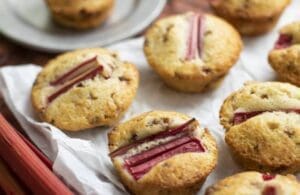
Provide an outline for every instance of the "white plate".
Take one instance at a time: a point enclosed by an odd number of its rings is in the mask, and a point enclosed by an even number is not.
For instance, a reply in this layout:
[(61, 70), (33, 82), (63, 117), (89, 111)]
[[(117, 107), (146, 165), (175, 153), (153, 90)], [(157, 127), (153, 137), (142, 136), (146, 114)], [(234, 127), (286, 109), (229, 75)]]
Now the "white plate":
[(167, 0), (117, 0), (112, 16), (108, 20), (104, 25), (94, 29), (86, 31), (75, 31), (57, 26), (52, 20), (44, 0), (0, 0), (0, 30), (2, 34), (24, 45), (41, 50), (51, 52), (59, 52), (81, 48), (107, 45), (134, 35), (146, 28), (161, 12)]

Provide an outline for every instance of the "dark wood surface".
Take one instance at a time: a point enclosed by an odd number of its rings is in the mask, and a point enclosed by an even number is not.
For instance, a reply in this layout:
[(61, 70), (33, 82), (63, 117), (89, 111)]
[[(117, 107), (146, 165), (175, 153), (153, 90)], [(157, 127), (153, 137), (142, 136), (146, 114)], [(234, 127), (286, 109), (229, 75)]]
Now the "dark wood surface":
[[(58, 54), (50, 54), (29, 49), (17, 44), (12, 41), (7, 39), (0, 34), (0, 66), (24, 64), (27, 63), (32, 63), (37, 64), (42, 66), (50, 59), (56, 56)], [(168, 0), (168, 2), (160, 16), (158, 18), (164, 17), (169, 15), (176, 14), (188, 11), (192, 11), (199, 12), (204, 11), (209, 12), (209, 7), (206, 0)], [(0, 97), (0, 112), (3, 113), (6, 118), (12, 125), (18, 129), (20, 128), (14, 117)]]

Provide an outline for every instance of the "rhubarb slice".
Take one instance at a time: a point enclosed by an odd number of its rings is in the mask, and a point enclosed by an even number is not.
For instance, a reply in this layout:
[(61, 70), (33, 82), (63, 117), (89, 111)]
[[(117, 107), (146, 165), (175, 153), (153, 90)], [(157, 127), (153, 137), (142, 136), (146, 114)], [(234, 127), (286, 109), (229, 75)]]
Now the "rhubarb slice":
[[(138, 164), (143, 163), (147, 161), (155, 156), (159, 155), (163, 153), (176, 147), (186, 143), (192, 140), (193, 138), (189, 136), (183, 136), (185, 137), (181, 137), (166, 143), (167, 144), (160, 145), (155, 147), (151, 149), (135, 155), (125, 160), (126, 164), (130, 166), (133, 166)], [(202, 147), (203, 151), (205, 150)]]
[(284, 34), (280, 34), (279, 38), (276, 43), (275, 45), (275, 49), (284, 49), (290, 47), (292, 44), (293, 39), (292, 35)]
[(78, 65), (77, 65), (70, 70), (60, 76), (50, 83), (50, 84), (56, 86), (54, 85), (59, 85), (63, 84), (67, 81), (72, 79), (78, 76), (94, 66), (97, 61), (97, 56), (96, 56), (83, 62)]
[(273, 179), (277, 176), (273, 174), (265, 173), (267, 174), (263, 174), (262, 177), (264, 181), (268, 181)]
[(245, 112), (236, 112), (234, 115), (233, 120), (233, 124), (236, 125), (246, 121), (247, 120), (258, 115), (266, 112), (270, 112), (281, 111), (288, 113), (294, 112), (300, 114), (300, 109), (288, 109), (284, 110), (280, 110), (266, 111), (261, 111)]
[(110, 153), (110, 157), (116, 157), (116, 156), (125, 154), (128, 150), (134, 147), (143, 143), (151, 141), (156, 139), (163, 138), (169, 136), (175, 135), (179, 133), (187, 131), (191, 129), (192, 124), (196, 122), (196, 119), (194, 118), (177, 127), (164, 131), (158, 133), (147, 137), (125, 146), (121, 147), (118, 149)]
[[(183, 141), (175, 140), (178, 142), (171, 142), (171, 146), (170, 143), (166, 144), (165, 146), (158, 146), (160, 153), (153, 155), (152, 151), (146, 151), (143, 155), (143, 152), (136, 161), (134, 158), (136, 157), (132, 157), (131, 161), (126, 161), (126, 166), (135, 179), (138, 180), (154, 166), (160, 162), (169, 158), (177, 154), (185, 153), (190, 152), (204, 152), (204, 149), (199, 140), (195, 138), (188, 137), (188, 140), (184, 137), (180, 139)], [(129, 163), (134, 162), (132, 165)], [(145, 156), (145, 159), (141, 158)], [(169, 145), (168, 148), (166, 145)], [(184, 142), (186, 143), (181, 143)], [(149, 155), (147, 154), (150, 153)]]
[(103, 66), (98, 63), (97, 57), (93, 57), (93, 58), (86, 61), (76, 66), (72, 69), (66, 73), (59, 77), (57, 79), (50, 83), (51, 85), (57, 87), (57, 89), (47, 98), (48, 102), (49, 103), (50, 103), (57, 98), (57, 97), (66, 92), (74, 86), (85, 80), (92, 79), (96, 76), (103, 71)]
[(175, 128), (160, 132), (156, 134), (147, 137), (125, 146), (118, 149), (110, 154), (112, 158), (116, 156), (122, 155), (126, 153), (129, 149), (140, 146), (144, 143), (146, 143), (164, 138), (172, 138), (166, 142), (159, 145), (160, 142), (157, 142), (158, 145), (154, 146), (138, 153), (130, 156), (126, 156), (124, 160), (124, 166), (133, 177), (137, 180), (141, 178), (145, 174), (154, 166), (160, 162), (169, 158), (177, 154), (189, 152), (205, 152), (205, 150), (200, 141), (200, 140), (193, 136), (190, 132), (196, 124), (196, 119), (193, 118), (185, 123)]
[(191, 60), (202, 57), (203, 47), (204, 27), (204, 19), (203, 15), (197, 14), (195, 14), (191, 16), (190, 20), (190, 24), (189, 33), (187, 41), (187, 47), (185, 59), (187, 60)]
[(276, 188), (272, 186), (268, 186), (266, 187), (265, 187), (263, 191), (263, 195), (276, 195)]

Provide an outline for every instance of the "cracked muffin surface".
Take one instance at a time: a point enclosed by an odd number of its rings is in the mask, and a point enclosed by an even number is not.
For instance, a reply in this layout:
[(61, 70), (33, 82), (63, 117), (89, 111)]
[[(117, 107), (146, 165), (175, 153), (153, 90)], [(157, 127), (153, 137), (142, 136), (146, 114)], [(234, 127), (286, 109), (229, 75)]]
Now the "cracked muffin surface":
[(291, 175), (286, 176), (282, 175), (275, 175), (265, 174), (257, 172), (242, 172), (228, 177), (224, 179), (219, 181), (207, 189), (205, 195), (240, 195), (238, 194), (252, 195), (299, 195), (300, 189), (300, 185), (295, 176)]
[(59, 24), (63, 26), (72, 28), (77, 29), (86, 29), (95, 27), (101, 24), (107, 19), (111, 12), (114, 6), (114, 0), (46, 0), (48, 6), (52, 14), (54, 20)]
[(289, 4), (292, 1), (288, 0), (238, 0), (240, 1), (232, 0), (210, 0), (210, 4), (215, 11), (218, 15), (224, 18), (235, 26), (241, 34), (246, 35), (256, 35), (268, 32), (270, 30), (275, 26), (280, 16), (284, 10)]
[[(217, 152), (216, 143), (214, 139), (207, 129), (202, 128), (196, 120), (184, 114), (175, 112), (159, 111), (152, 111), (140, 115), (131, 119), (130, 120), (115, 127), (108, 135), (110, 155), (113, 163), (125, 187), (133, 194), (195, 194), (199, 189), (207, 177), (216, 165), (217, 159)], [(187, 146), (183, 149), (183, 145), (177, 144), (188, 137), (193, 136), (190, 141), (194, 142), (196, 139), (201, 145), (201, 151), (191, 151), (193, 145)], [(188, 121), (192, 121), (185, 131), (181, 131), (175, 135), (171, 129), (181, 128)], [(136, 175), (134, 171), (139, 167), (152, 165), (141, 175)], [(150, 152), (159, 151), (159, 155), (155, 156), (153, 155), (151, 159), (147, 158)], [(165, 157), (173, 151), (178, 151), (178, 147), (184, 151)], [(135, 162), (141, 160), (141, 164), (137, 165), (131, 166), (130, 162)], [(159, 161), (154, 163), (153, 159), (159, 158), (164, 158)], [(172, 150), (169, 143), (177, 145)], [(126, 152), (121, 150), (125, 148), (129, 149)], [(141, 156), (145, 158), (143, 161)], [(164, 136), (159, 136), (164, 133)], [(135, 147), (128, 147), (133, 145)]]
[(264, 83), (249, 83), (241, 89), (231, 94), (224, 102), (220, 111), (220, 118), (221, 124), (226, 128), (225, 140), (229, 147), (235, 160), (244, 168), (250, 170), (285, 173), (294, 173), (300, 171), (300, 88), (286, 83), (272, 82), (266, 82)]
[(31, 99), (34, 108), (42, 120), (50, 123), (64, 130), (77, 131), (99, 126), (104, 126), (111, 125), (118, 121), (130, 105), (135, 95), (138, 86), (139, 76), (138, 72), (135, 66), (128, 62), (124, 62), (119, 59), (116, 54), (107, 50), (99, 48), (94, 48), (90, 49), (84, 49), (66, 53), (61, 55), (50, 61), (46, 65), (38, 75), (32, 89)]
[(300, 21), (294, 22), (285, 26), (281, 28), (279, 37), (277, 41), (273, 50), (269, 54), (269, 62), (275, 71), (276, 71), (280, 78), (295, 85), (300, 86)]
[(147, 31), (144, 44), (144, 52), (149, 64), (168, 86), (182, 92), (200, 92), (214, 84), (223, 78), (238, 59), (242, 48), (242, 42), (240, 37), (236, 30), (229, 24), (220, 18), (207, 14), (202, 14), (189, 12), (184, 14), (164, 18), (158, 21)]

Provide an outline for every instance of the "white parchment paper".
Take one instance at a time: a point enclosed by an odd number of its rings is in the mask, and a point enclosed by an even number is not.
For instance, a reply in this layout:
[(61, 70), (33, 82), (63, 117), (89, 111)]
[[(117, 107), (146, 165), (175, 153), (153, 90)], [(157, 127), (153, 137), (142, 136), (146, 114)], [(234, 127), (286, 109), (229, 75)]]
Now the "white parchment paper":
[[(300, 1), (294, 0), (292, 4), (285, 12), (276, 28), (271, 32), (263, 36), (244, 39), (245, 47), (243, 52), (239, 61), (232, 69), (219, 88), (212, 91), (197, 95), (179, 93), (167, 88), (155, 73), (148, 66), (142, 51), (143, 39), (141, 38), (127, 41), (111, 46), (110, 49), (117, 51), (122, 59), (135, 63), (139, 69), (141, 80), (137, 95), (132, 105), (126, 114), (123, 120), (126, 120), (143, 112), (159, 109), (160, 110), (171, 110), (181, 112), (197, 118), (203, 126), (209, 128), (216, 139), (218, 143), (219, 155), (219, 159), (217, 167), (208, 178), (199, 194), (203, 194), (207, 186), (211, 185), (220, 179), (241, 171), (233, 161), (225, 144), (223, 139), (224, 135), (224, 131), (219, 122), (218, 115), (219, 109), (223, 101), (231, 92), (240, 88), (244, 82), (253, 80), (264, 81), (276, 79), (276, 75), (267, 63), (267, 56), (274, 43), (278, 36), (277, 29), (283, 25), (296, 20), (300, 18)], [(32, 108), (30, 98), (31, 87), (34, 81), (36, 76), (41, 69), (38, 65), (28, 65), (8, 66), (0, 69), (0, 93), (3, 97), (6, 103), (28, 135), (49, 158), (54, 161), (54, 171), (69, 185), (76, 191), (81, 194), (127, 194), (117, 177), (111, 162), (108, 156), (107, 139), (107, 131), (110, 129), (98, 128), (89, 130), (84, 132), (72, 133), (64, 132), (49, 124), (41, 122), (35, 114)]]

